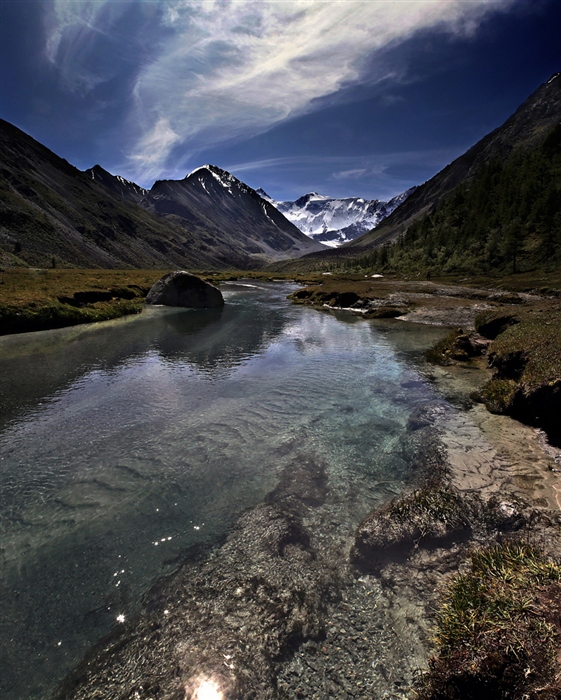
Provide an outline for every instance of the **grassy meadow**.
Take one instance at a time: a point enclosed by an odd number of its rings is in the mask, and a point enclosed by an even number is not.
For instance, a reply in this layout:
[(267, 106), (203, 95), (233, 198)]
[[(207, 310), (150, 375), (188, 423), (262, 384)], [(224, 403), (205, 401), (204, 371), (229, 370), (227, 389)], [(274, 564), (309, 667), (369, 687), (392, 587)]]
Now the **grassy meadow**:
[[(12, 268), (0, 272), (0, 335), (49, 329), (112, 319), (125, 315), (139, 313), (143, 307), (145, 297), (153, 284), (170, 270), (157, 270), (57, 269)], [(272, 278), (271, 273), (226, 271), (220, 272), (194, 271), (194, 273), (213, 283), (244, 277), (270, 281), (274, 279), (294, 279), (294, 275), (276, 275)], [(308, 275), (301, 280), (303, 284), (314, 282), (318, 276)]]

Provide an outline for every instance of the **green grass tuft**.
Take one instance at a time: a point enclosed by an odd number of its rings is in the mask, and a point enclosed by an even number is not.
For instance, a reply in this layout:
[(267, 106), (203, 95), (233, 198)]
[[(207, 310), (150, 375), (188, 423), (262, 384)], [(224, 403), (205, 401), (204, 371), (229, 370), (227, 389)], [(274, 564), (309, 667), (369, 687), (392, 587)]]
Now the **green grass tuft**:
[(549, 699), (558, 698), (561, 691), (558, 655), (560, 648), (559, 615), (561, 611), (561, 567), (537, 548), (522, 542), (507, 542), (498, 546), (482, 549), (472, 554), (469, 570), (454, 577), (446, 592), (443, 604), (437, 614), (435, 639), (436, 655), (431, 659), (428, 670), (419, 683), (418, 696), (421, 700), (487, 698), (508, 698)]

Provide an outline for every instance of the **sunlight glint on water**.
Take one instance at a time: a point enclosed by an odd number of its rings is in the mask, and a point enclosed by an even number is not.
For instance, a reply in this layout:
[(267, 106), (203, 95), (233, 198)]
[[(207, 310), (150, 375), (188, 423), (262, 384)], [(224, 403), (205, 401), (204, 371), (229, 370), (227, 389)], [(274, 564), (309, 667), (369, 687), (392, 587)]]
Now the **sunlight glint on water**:
[(92, 327), (1, 339), (3, 421), (0, 435), (2, 494), (1, 502), (3, 559), (1, 600), (3, 672), (0, 691), (3, 699), (42, 698), (97, 639), (137, 610), (140, 596), (157, 577), (172, 570), (194, 547), (211, 544), (223, 536), (242, 510), (261, 501), (275, 486), (280, 472), (294, 460), (312, 459), (327, 464), (331, 494), (340, 501), (341, 529), (351, 531), (371, 507), (400, 491), (411, 470), (399, 447), (412, 410), (433, 396), (407, 358), (409, 351), (426, 347), (443, 333), (431, 328), (406, 330), (394, 322), (373, 324), (342, 313), (339, 317), (287, 304), (288, 285), (249, 287), (225, 285), (226, 307), (221, 312), (154, 309), (140, 317)]

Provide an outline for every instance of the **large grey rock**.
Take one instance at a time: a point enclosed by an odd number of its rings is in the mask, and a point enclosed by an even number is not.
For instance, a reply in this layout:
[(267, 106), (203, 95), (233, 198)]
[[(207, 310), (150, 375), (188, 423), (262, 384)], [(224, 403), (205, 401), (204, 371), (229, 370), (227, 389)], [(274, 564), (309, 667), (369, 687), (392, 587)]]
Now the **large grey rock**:
[(224, 299), (219, 289), (194, 275), (183, 271), (175, 271), (164, 276), (153, 285), (146, 298), (146, 304), (196, 308), (217, 308), (224, 306)]

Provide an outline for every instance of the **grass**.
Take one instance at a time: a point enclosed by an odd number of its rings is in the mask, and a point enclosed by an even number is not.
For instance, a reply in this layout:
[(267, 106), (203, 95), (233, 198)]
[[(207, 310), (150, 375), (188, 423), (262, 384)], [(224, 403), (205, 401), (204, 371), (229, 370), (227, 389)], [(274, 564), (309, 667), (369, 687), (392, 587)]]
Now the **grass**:
[(504, 326), (489, 348), (489, 365), (496, 369), (496, 374), (480, 391), (480, 398), (491, 412), (510, 415), (526, 423), (543, 428), (553, 444), (561, 444), (561, 341), (559, 330), (561, 326), (561, 309), (551, 307), (520, 310), (516, 315), (516, 324)]
[(561, 668), (558, 654), (561, 650), (561, 567), (537, 548), (524, 542), (507, 542), (473, 552), (468, 570), (454, 576), (444, 596), (444, 600), (437, 614), (434, 643), (436, 652), (419, 684), (418, 695), (420, 700), (454, 699), (513, 698), (532, 700), (552, 700), (561, 696)]
[(390, 505), (388, 515), (393, 521), (403, 524), (415, 524), (424, 535), (430, 533), (437, 523), (451, 527), (464, 526), (466, 522), (465, 513), (465, 505), (459, 496), (445, 487), (433, 489), (429, 488), (416, 490), (410, 495), (394, 502)]
[[(13, 269), (0, 273), (0, 334), (34, 331), (105, 320), (140, 312), (147, 292), (155, 281), (161, 277), (165, 271), (106, 270), (78, 270), (72, 269), (56, 270)], [(105, 292), (109, 299), (87, 303), (76, 303), (73, 298), (75, 292)]]
[[(13, 268), (0, 272), (0, 334), (34, 331), (112, 319), (125, 315), (139, 313), (143, 306), (145, 297), (151, 286), (170, 270), (110, 270)], [(274, 279), (294, 279), (293, 275), (276, 275), (260, 272), (230, 271), (217, 272), (199, 271), (195, 273), (213, 283), (245, 277), (266, 281)], [(105, 299), (96, 301), (92, 299), (90, 303), (75, 300), (74, 295), (84, 293), (104, 293)], [(299, 280), (303, 283), (311, 283), (319, 278), (314, 275), (307, 275)]]
[(464, 335), (462, 329), (458, 328), (451, 331), (433, 347), (426, 351), (425, 355), (427, 360), (432, 363), (443, 366), (449, 365), (453, 359), (468, 359), (468, 354), (460, 351), (457, 346), (458, 338)]
[[(508, 328), (496, 338), (490, 349), (492, 362), (503, 374), (519, 374), (519, 382), (524, 391), (531, 391), (546, 383), (561, 381), (561, 337), (559, 331), (561, 327), (561, 311), (550, 311), (546, 313), (538, 312), (529, 314), (522, 318), (521, 322)], [(517, 359), (522, 366), (514, 366)]]
[(102, 291), (134, 285), (149, 289), (155, 281), (169, 271), (163, 270), (95, 270), (73, 269), (20, 269), (9, 269), (0, 273), (0, 303), (13, 306), (24, 306), (33, 303), (55, 302), (59, 296), (71, 296), (77, 291)]

